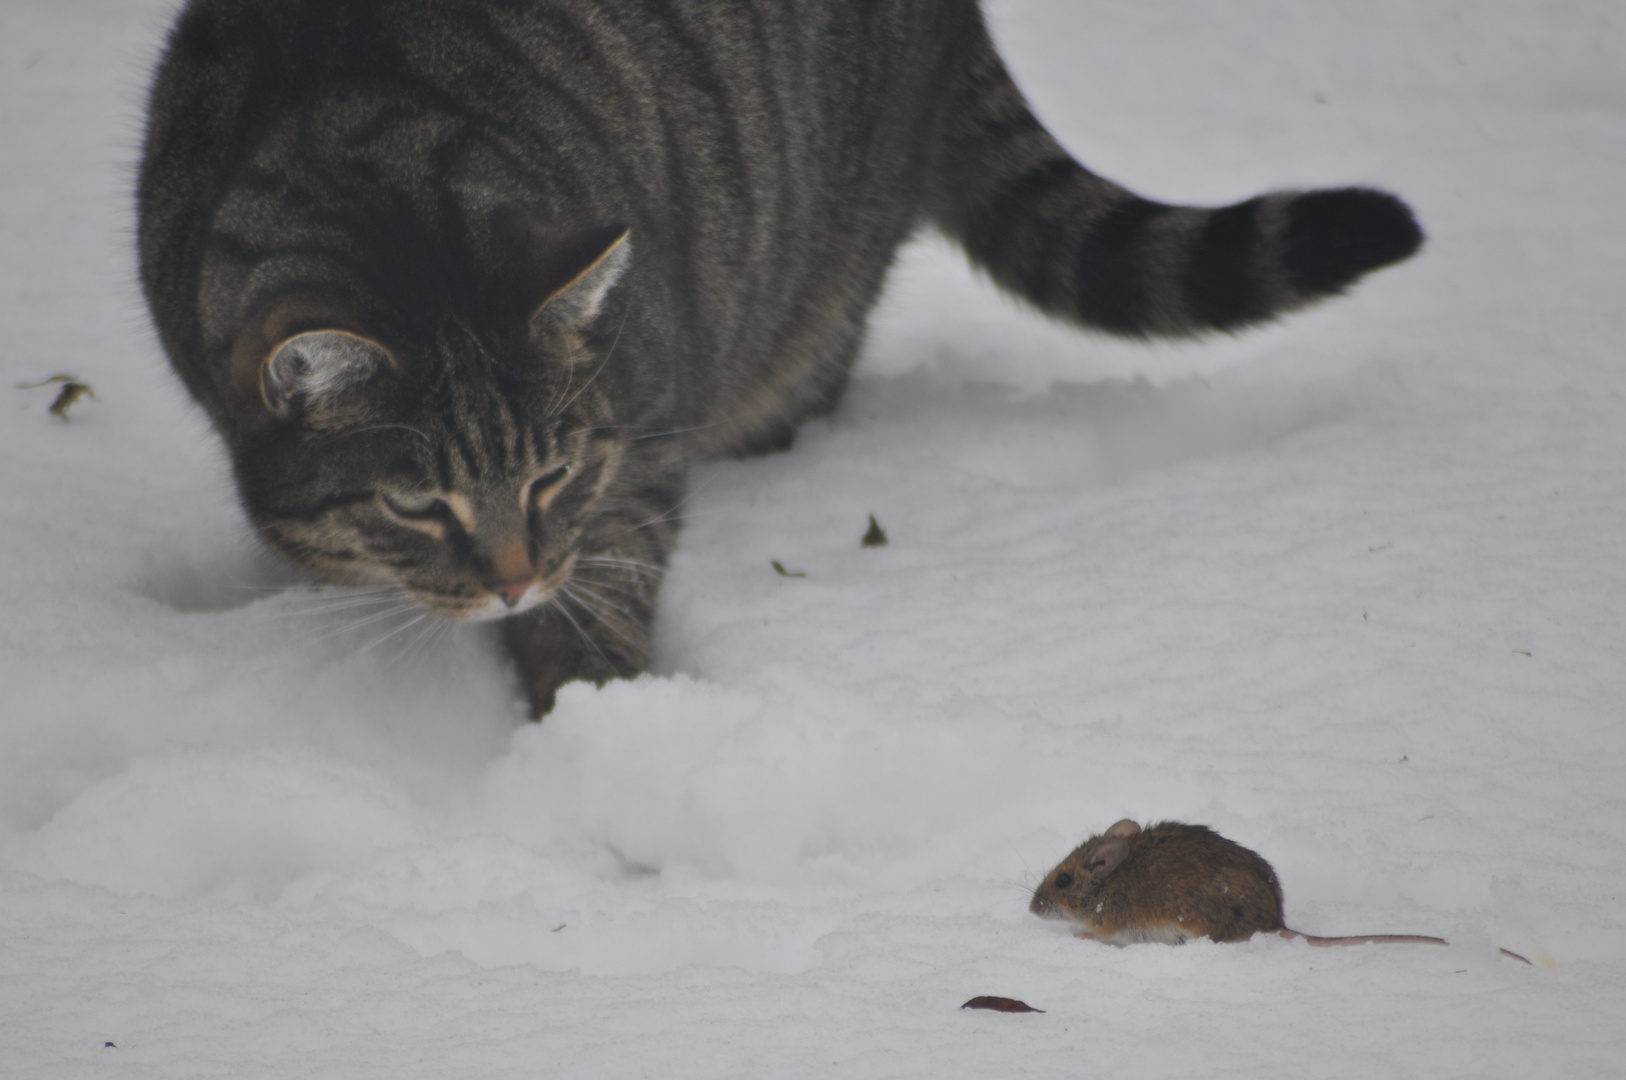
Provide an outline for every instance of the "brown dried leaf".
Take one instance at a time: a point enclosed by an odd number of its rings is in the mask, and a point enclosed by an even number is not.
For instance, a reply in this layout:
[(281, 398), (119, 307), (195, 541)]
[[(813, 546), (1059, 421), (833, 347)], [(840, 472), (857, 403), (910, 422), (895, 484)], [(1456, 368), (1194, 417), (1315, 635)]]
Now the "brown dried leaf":
[(20, 382), (15, 385), (19, 389), (34, 389), (57, 383), (63, 383), (76, 381), (76, 377), (69, 374), (56, 374), (35, 382)]
[(83, 397), (88, 396), (92, 401), (99, 400), (90, 386), (79, 381), (72, 374), (56, 374), (35, 382), (20, 382), (15, 385), (20, 389), (33, 389), (61, 383), (60, 390), (48, 411), (66, 421), (69, 419), (68, 410)]
[(1033, 1008), (1019, 1000), (996, 996), (978, 996), (971, 999), (962, 1005), (961, 1009), (976, 1009), (997, 1011), (1011, 1013), (1023, 1013), (1027, 1012), (1040, 1013), (1046, 1011)]
[(68, 422), (68, 409), (82, 397), (87, 396), (93, 401), (99, 400), (89, 385), (75, 381), (68, 381), (63, 384), (58, 395), (48, 411)]

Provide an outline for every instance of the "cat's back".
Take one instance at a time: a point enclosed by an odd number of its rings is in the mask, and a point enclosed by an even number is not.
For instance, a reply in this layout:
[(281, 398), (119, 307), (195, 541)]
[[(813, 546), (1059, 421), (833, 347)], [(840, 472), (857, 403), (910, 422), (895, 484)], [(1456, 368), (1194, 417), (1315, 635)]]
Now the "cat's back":
[[(971, 4), (903, 0), (807, 4), (783, 0), (193, 0), (180, 16), (154, 86), (140, 191), (142, 272), (165, 342), (194, 391), (209, 404), (207, 361), (231, 335), (270, 251), (293, 243), (343, 259), (426, 266), (479, 257), (466, 218), (476, 205), (515, 201), (558, 223), (628, 225), (647, 297), (693, 399), (718, 416), (784, 409), (783, 388), (802, 389), (802, 413), (818, 408), (823, 374), (842, 372), (894, 247), (915, 223), (942, 98), (942, 64)], [(368, 287), (406, 313), (444, 299), (456, 267), (440, 275), (382, 276)]]

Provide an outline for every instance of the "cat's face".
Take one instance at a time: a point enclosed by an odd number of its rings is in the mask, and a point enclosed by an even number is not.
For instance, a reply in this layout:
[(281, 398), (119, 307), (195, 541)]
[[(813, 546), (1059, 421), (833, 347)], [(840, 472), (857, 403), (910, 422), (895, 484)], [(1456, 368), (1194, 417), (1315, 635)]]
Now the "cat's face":
[(397, 584), (413, 599), (441, 615), (458, 618), (493, 618), (515, 613), (547, 600), (568, 580), (585, 530), (620, 465), (621, 447), (601, 392), (587, 381), (592, 372), (572, 368), (526, 383), (495, 378), (488, 372), (443, 379), (417, 402), (414, 394), (388, 386), (387, 371), (353, 389), (342, 422), (295, 428), (260, 448), (260, 458), (239, 464), (249, 509), (264, 537), (280, 550), (327, 580)]
[[(578, 558), (593, 553), (590, 534), (622, 462), (625, 447), (601, 375), (606, 359), (577, 332), (608, 287), (599, 281), (589, 309), (558, 301), (583, 299), (561, 289), (540, 309), (527, 333), (496, 343), (463, 326), (447, 325), (430, 341), (401, 341), (295, 303), (269, 315), (243, 347), (256, 375), (261, 424), (237, 447), (237, 473), (245, 505), (266, 541), (325, 581), (392, 584), (436, 614), (459, 619), (498, 618), (526, 610), (566, 591)], [(578, 276), (571, 289), (596, 286)]]

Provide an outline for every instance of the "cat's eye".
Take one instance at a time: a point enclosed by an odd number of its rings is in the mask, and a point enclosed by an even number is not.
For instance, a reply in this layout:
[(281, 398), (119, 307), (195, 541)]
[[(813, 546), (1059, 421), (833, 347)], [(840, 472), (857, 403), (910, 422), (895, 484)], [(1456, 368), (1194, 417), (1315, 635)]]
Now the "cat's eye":
[(381, 492), (381, 498), (390, 511), (403, 518), (418, 520), (445, 517), (449, 512), (449, 507), (441, 498), (422, 492), (402, 490)]
[(536, 478), (527, 488), (527, 498), (538, 509), (544, 509), (548, 500), (563, 484), (571, 472), (569, 464), (563, 464)]

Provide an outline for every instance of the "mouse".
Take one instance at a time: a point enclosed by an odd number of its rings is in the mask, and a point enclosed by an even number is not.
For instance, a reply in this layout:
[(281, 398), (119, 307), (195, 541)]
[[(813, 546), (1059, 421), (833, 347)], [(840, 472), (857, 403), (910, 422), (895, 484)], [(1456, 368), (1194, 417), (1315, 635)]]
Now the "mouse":
[(1033, 894), (1029, 910), (1040, 917), (1071, 920), (1085, 927), (1076, 936), (1118, 946), (1144, 942), (1176, 944), (1204, 936), (1216, 942), (1241, 942), (1262, 931), (1302, 939), (1315, 946), (1391, 943), (1449, 944), (1442, 938), (1421, 935), (1391, 934), (1321, 937), (1290, 929), (1284, 924), (1282, 892), (1276, 873), (1262, 856), (1204, 826), (1167, 821), (1144, 827), (1127, 818), (1081, 844), (1045, 877)]

